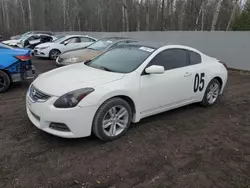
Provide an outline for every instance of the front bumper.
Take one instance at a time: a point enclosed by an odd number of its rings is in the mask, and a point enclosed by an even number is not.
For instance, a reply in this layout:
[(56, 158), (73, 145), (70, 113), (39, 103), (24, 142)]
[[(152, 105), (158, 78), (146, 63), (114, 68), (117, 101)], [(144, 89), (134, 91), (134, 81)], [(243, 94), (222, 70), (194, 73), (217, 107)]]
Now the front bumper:
[[(92, 125), (93, 119), (98, 107), (97, 106), (77, 107), (69, 109), (63, 109), (55, 108), (53, 104), (59, 97), (52, 97), (45, 102), (41, 103), (42, 102), (32, 102), (32, 100), (29, 96), (29, 91), (26, 97), (26, 106), (27, 114), (31, 122), (39, 129), (53, 135), (65, 138), (75, 138), (86, 137), (91, 135)], [(52, 128), (49, 126), (53, 123), (57, 123), (66, 125), (70, 131), (59, 131)]]
[(39, 57), (49, 57), (49, 53), (45, 52), (47, 51), (38, 50), (40, 49), (35, 49), (32, 51), (34, 56)]

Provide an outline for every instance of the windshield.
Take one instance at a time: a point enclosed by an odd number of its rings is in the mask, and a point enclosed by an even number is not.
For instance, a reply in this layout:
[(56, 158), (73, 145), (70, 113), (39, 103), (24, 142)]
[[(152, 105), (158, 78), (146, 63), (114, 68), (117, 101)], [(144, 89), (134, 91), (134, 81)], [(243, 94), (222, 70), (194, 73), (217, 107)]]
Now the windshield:
[(113, 72), (124, 73), (129, 73), (133, 71), (139, 67), (149, 56), (154, 50), (154, 49), (138, 46), (129, 46), (125, 45), (127, 46), (121, 46), (107, 52), (102, 55), (95, 58), (87, 64), (88, 66)]
[(60, 43), (67, 39), (67, 37), (65, 36), (62, 37), (57, 39), (52, 42), (56, 43)]
[(7, 45), (2, 43), (0, 43), (0, 48), (13, 49), (13, 47)]
[[(65, 35), (56, 35), (55, 38), (57, 38), (52, 41), (55, 42), (59, 41), (60, 38), (61, 39), (65, 37)], [(60, 43), (61, 42), (59, 42), (59, 43)]]
[(109, 40), (100, 40), (94, 43), (89, 46), (88, 45), (88, 49), (94, 49), (92, 50), (102, 51), (103, 50), (113, 43), (113, 41)]

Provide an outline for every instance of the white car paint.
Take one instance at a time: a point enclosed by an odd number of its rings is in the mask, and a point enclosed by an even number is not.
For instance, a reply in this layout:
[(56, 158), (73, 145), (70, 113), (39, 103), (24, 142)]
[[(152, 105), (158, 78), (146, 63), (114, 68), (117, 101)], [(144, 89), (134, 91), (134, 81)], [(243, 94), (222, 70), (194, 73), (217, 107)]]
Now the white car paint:
[[(56, 40), (56, 37), (46, 34), (28, 34), (30, 35), (25, 35), (20, 38), (21, 39), (15, 40), (7, 40), (2, 42), (2, 43), (12, 46), (16, 46), (20, 48), (24, 48), (24, 41), (33, 36), (48, 36), (52, 37), (53, 40)], [(36, 39), (34, 40), (30, 40), (29, 43), (32, 44), (39, 43), (40, 41), (40, 39)]]
[(20, 40), (6, 40), (1, 42), (3, 43), (10, 46), (16, 46), (19, 42), (20, 44)]
[[(91, 134), (93, 119), (99, 107), (106, 101), (111, 98), (118, 96), (125, 96), (130, 98), (134, 102), (135, 110), (132, 121), (135, 123), (146, 117), (162, 112), (193, 103), (202, 101), (207, 85), (213, 78), (218, 77), (222, 80), (220, 95), (223, 91), (228, 78), (227, 71), (223, 64), (219, 63), (217, 59), (210, 57), (192, 48), (178, 45), (168, 45), (156, 49), (135, 71), (128, 73), (118, 73), (110, 72), (90, 67), (83, 63), (75, 64), (50, 71), (39, 76), (32, 84), (38, 90), (51, 96), (47, 101), (41, 102), (35, 102), (31, 99), (29, 90), (27, 93), (26, 102), (27, 113), (29, 118), (36, 127), (46, 132), (60, 137), (71, 138), (85, 137)], [(158, 74), (141, 75), (148, 64), (156, 55), (165, 50), (176, 48), (191, 50), (201, 55), (202, 59), (202, 63), (165, 71), (161, 74), (162, 70), (156, 67), (148, 70)], [(95, 91), (91, 93), (81, 100), (75, 108), (59, 109), (53, 105), (58, 98), (68, 92), (87, 87), (94, 88)], [(194, 93), (193, 91), (195, 74), (203, 71), (206, 75), (204, 85), (204, 89), (200, 92)], [(64, 123), (70, 128), (71, 132), (62, 132), (49, 128), (50, 122), (57, 122)], [(38, 121), (32, 113), (42, 118)]]
[[(38, 57), (49, 57), (51, 50), (55, 50), (54, 49), (58, 50), (62, 53), (69, 50), (72, 50), (88, 46), (89, 45), (98, 40), (94, 38), (86, 35), (68, 35), (62, 38), (57, 41), (49, 43), (44, 43), (37, 46), (36, 47), (34, 50), (34, 55)], [(90, 40), (89, 42), (71, 43), (65, 45), (64, 42), (72, 38), (76, 38), (75, 37), (85, 38)]]

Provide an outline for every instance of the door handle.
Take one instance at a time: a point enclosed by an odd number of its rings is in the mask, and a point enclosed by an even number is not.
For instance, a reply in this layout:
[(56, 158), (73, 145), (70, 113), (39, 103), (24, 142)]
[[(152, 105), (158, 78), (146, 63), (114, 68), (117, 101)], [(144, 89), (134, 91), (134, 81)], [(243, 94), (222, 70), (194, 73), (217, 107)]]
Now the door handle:
[(192, 73), (188, 72), (186, 72), (184, 76), (184, 77), (188, 77), (192, 75)]

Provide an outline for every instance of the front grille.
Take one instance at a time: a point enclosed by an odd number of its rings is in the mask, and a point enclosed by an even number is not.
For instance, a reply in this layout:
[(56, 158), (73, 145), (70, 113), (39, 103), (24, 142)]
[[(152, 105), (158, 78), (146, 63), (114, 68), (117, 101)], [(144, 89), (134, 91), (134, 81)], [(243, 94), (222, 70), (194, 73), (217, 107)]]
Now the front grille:
[(51, 96), (46, 94), (42, 92), (37, 89), (32, 85), (30, 88), (30, 92), (29, 94), (32, 100), (36, 102), (36, 101), (40, 102), (44, 102), (48, 100)]

